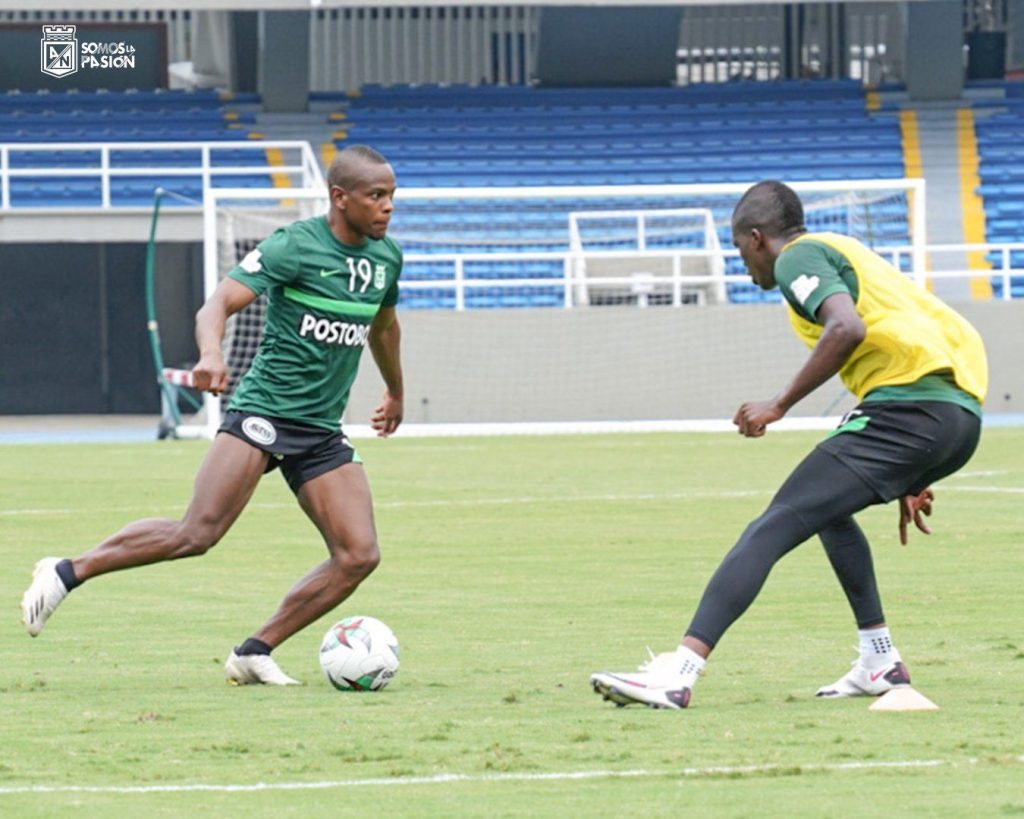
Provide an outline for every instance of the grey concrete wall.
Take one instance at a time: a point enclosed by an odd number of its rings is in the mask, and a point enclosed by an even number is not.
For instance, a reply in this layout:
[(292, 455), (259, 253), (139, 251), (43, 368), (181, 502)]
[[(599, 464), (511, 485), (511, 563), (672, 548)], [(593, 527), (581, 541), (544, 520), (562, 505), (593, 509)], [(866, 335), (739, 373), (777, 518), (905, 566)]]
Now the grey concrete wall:
[(1012, 71), (1019, 71), (1024, 69), (1024, 0), (1007, 0), (1007, 68)]
[(285, 11), (265, 11), (260, 18), (260, 45), (259, 80), (264, 112), (306, 112), (310, 86), (309, 67), (309, 16), (307, 12)]
[(602, 7), (588, 6), (545, 7), (540, 10), (536, 75), (535, 79), (543, 86), (566, 86), (671, 85), (676, 79), (676, 58), (682, 14), (682, 8), (635, 5)]
[(906, 4), (907, 25), (906, 64), (906, 83), (911, 100), (959, 99), (963, 88), (964, 77), (963, 58), (963, 8), (961, 0), (932, 0), (928, 2), (910, 2)]
[[(415, 311), (401, 313), (408, 422), (475, 422), (730, 418), (742, 401), (770, 398), (791, 378), (809, 353), (791, 332), (784, 307), (723, 305), (698, 308), (598, 308), (575, 310), (522, 310), (465, 312)], [(1024, 302), (977, 302), (956, 305), (981, 330), (989, 350), (991, 377), (989, 411), (1024, 412), (1024, 370), (1018, 360), (1024, 346)], [(368, 353), (350, 402), (349, 423), (365, 423), (384, 389)], [(834, 379), (795, 407), (793, 416), (836, 414), (851, 408), (856, 402)]]
[(955, 305), (956, 309), (977, 327), (984, 339), (989, 358), (990, 386), (985, 408), (987, 412), (1024, 412), (1024, 308), (1024, 302), (962, 302)]

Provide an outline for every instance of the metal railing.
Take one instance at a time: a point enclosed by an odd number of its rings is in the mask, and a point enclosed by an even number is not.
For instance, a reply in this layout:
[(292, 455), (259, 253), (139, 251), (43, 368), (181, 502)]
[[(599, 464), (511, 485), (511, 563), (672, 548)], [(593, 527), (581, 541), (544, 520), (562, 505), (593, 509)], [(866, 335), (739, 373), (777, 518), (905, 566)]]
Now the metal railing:
[[(452, 278), (403, 279), (401, 288), (412, 290), (452, 290), (455, 310), (467, 309), (467, 292), (484, 289), (525, 290), (531, 288), (562, 289), (562, 306), (569, 308), (586, 305), (588, 288), (599, 290), (618, 288), (637, 297), (637, 303), (646, 307), (650, 302), (649, 295), (659, 290), (669, 296), (672, 307), (691, 303), (690, 296), (696, 296), (696, 303), (705, 304), (707, 291), (717, 292), (727, 283), (751, 283), (748, 277), (717, 274), (691, 275), (682, 273), (684, 259), (713, 259), (715, 254), (711, 250), (673, 250), (615, 251), (547, 251), (520, 253), (408, 253), (404, 255), (405, 266), (452, 264)], [(499, 278), (474, 278), (466, 274), (466, 265), (499, 262), (546, 262), (558, 264), (562, 271), (562, 276)], [(607, 260), (635, 260), (666, 261), (672, 269), (667, 273), (638, 272), (633, 274), (589, 276), (585, 275), (586, 261)]]
[(365, 83), (438, 83), (522, 85), (531, 79), (539, 16), (536, 6), (527, 5), (503, 5), (451, 4), (400, 4), (382, 6), (317, 8), (310, 14), (310, 74), (312, 91), (333, 91), (358, 88)]
[[(731, 285), (753, 286), (749, 275), (735, 273), (692, 275), (682, 273), (684, 260), (710, 256), (709, 250), (670, 250), (620, 251), (555, 251), (512, 253), (406, 253), (404, 258), (407, 271), (417, 265), (451, 265), (451, 276), (447, 278), (403, 278), (402, 288), (411, 291), (446, 291), (452, 293), (454, 310), (467, 310), (467, 295), (479, 290), (561, 289), (563, 308), (573, 308), (581, 303), (578, 294), (586, 288), (603, 289), (611, 287), (621, 288), (624, 294), (636, 296), (636, 304), (641, 307), (650, 306), (651, 300), (642, 296), (656, 289), (670, 296), (664, 303), (675, 307), (705, 303), (703, 298), (689, 299), (690, 295)], [(1001, 300), (1012, 300), (1012, 277), (1024, 277), (1024, 268), (1014, 268), (1011, 263), (1011, 252), (1024, 250), (1024, 243), (996, 243), (992, 244), (970, 244), (928, 245), (927, 253), (975, 251), (1000, 253), (1001, 265), (991, 270), (970, 269), (931, 271), (906, 274), (923, 285), (934, 279), (967, 279), (1000, 277), (1002, 284)], [(562, 276), (497, 278), (466, 276), (466, 265), (480, 262), (546, 262), (561, 265)], [(579, 274), (585, 260), (626, 258), (668, 260), (672, 272), (660, 273), (647, 272), (616, 276), (585, 277)], [(880, 247), (877, 251), (899, 268), (903, 258), (912, 258), (916, 247)], [(721, 255), (726, 258), (739, 258), (739, 252), (733, 249), (723, 249)]]
[[(128, 177), (199, 177), (204, 190), (212, 186), (217, 176), (280, 175), (288, 187), (311, 188), (323, 186), (323, 174), (311, 146), (306, 141), (245, 141), (186, 142), (66, 143), (0, 143), (0, 211), (11, 211), (11, 181), (21, 178), (70, 180), (83, 179), (99, 181), (101, 194), (100, 210), (111, 210), (120, 207), (111, 200), (112, 180)], [(167, 165), (139, 166), (112, 161), (111, 155), (162, 151), (190, 152), (198, 154), (198, 161), (173, 167)], [(263, 154), (265, 161), (246, 165), (232, 165), (217, 161), (216, 152), (243, 151)], [(54, 167), (51, 155), (57, 151), (67, 154), (79, 154), (83, 157), (71, 166)], [(24, 206), (21, 210), (43, 211), (48, 208), (65, 209), (67, 204), (43, 204)], [(271, 161), (270, 151), (281, 151), (282, 165)], [(31, 164), (33, 154), (39, 154), (39, 164)], [(17, 157), (17, 167), (12, 167), (12, 155)]]
[[(999, 278), (1001, 285), (1001, 300), (1008, 300), (1012, 298), (1011, 290), (1013, 277), (1024, 276), (1024, 268), (1015, 268), (1012, 263), (1012, 253), (1017, 252), (1024, 252), (1024, 242), (999, 242), (995, 243), (962, 243), (927, 245), (925, 249), (926, 255), (957, 254), (981, 254), (985, 256), (995, 253), (999, 253), (999, 263), (990, 269), (962, 268), (946, 268), (935, 270), (926, 270), (923, 277), (926, 280), (950, 279)], [(880, 254), (888, 256), (893, 265), (902, 270), (902, 259), (912, 256), (912, 249), (905, 247), (886, 247), (877, 249)]]

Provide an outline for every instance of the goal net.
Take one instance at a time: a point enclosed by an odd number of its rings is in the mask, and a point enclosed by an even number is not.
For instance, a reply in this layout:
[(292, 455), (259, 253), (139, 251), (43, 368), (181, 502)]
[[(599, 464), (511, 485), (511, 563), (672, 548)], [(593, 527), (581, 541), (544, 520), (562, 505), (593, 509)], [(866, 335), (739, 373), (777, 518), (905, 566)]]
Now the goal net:
[[(730, 419), (740, 401), (773, 395), (807, 356), (778, 310), (761, 304), (779, 299), (752, 284), (731, 244), (730, 213), (748, 184), (683, 186), (399, 189), (390, 231), (405, 253), (400, 306), (407, 388), (406, 426), (431, 433), (606, 428), (692, 428), (695, 421)], [(874, 180), (857, 182), (793, 183), (804, 203), (808, 228), (853, 234), (888, 258), (910, 260), (908, 273), (924, 272), (924, 188), (921, 180)], [(205, 203), (205, 284), (207, 295), (239, 260), (277, 227), (328, 210), (324, 191), (212, 189)], [(258, 348), (263, 318), (260, 300), (232, 321), (224, 342), (233, 390)], [(367, 419), (383, 388), (372, 362), (365, 361), (350, 397), (346, 429)], [(803, 401), (794, 415), (832, 415), (853, 405), (836, 381)], [(220, 421), (220, 400), (206, 396), (204, 416), (192, 428), (198, 434), (213, 435)]]

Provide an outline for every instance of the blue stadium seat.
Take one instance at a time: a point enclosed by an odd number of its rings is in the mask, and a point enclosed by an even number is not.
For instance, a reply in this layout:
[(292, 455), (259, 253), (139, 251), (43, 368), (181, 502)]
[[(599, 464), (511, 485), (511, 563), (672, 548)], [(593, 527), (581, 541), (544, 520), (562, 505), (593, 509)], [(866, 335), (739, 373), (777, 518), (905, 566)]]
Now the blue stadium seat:
[[(1020, 226), (1024, 213), (1024, 148), (1024, 90), (1019, 82), (990, 81), (987, 86), (1002, 88), (1005, 97), (995, 100), (1000, 103), (999, 112), (976, 120), (975, 126), (978, 151), (980, 184), (976, 191), (982, 198), (986, 220), (986, 240), (991, 243), (1013, 243), (1021, 241)], [(1024, 276), (1012, 276), (1010, 280), (1011, 297), (1016, 298), (1024, 297)], [(1004, 296), (1004, 278), (998, 274), (991, 277), (994, 294), (998, 299)], [(1014, 251), (1010, 255), (1011, 267), (1024, 268), (1024, 252)], [(1003, 253), (993, 252), (987, 257), (996, 271), (1003, 265)]]
[[(0, 93), (0, 143), (8, 143), (10, 168), (101, 170), (100, 150), (75, 150), (31, 151), (18, 147), (22, 143), (69, 142), (116, 144), (122, 142), (234, 142), (247, 135), (240, 129), (254, 122), (254, 114), (226, 111), (225, 102), (259, 102), (257, 94), (229, 98), (212, 91), (129, 91)], [(98, 177), (30, 177), (12, 178), (11, 202), (14, 207), (101, 206), (103, 197)], [(198, 176), (114, 176), (110, 186), (110, 203), (120, 206), (145, 206), (152, 203), (153, 191), (158, 186), (196, 200), (202, 199), (202, 179)], [(111, 169), (146, 168), (194, 168), (201, 161), (200, 149), (113, 150), (108, 154)], [(216, 148), (211, 151), (211, 164), (218, 169), (268, 164), (265, 151), (255, 143), (252, 148)], [(219, 174), (213, 177), (216, 187), (273, 186), (268, 174)]]

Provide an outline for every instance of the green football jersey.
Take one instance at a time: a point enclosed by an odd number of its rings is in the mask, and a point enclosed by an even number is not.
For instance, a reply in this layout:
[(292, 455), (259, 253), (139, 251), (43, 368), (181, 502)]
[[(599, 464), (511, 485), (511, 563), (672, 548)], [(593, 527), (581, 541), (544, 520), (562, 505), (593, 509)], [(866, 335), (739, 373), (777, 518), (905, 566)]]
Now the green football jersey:
[(243, 376), (229, 403), (229, 409), (259, 413), (331, 430), (338, 430), (371, 323), (381, 306), (395, 306), (399, 297), (398, 282), (402, 266), (402, 252), (391, 238), (369, 239), (360, 247), (343, 244), (331, 232), (325, 216), (317, 216), (276, 230), (227, 274), (258, 294), (267, 293), (267, 308), (262, 340), (250, 370)]

